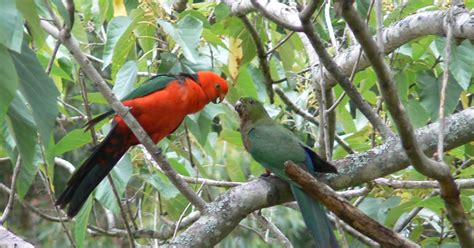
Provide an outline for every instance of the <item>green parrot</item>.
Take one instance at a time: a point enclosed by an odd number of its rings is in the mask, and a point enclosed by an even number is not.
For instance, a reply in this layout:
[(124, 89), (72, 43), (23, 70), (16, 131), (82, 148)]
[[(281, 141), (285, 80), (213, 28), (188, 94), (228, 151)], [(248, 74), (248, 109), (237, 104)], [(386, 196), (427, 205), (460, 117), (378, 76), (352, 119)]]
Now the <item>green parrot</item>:
[(317, 248), (339, 247), (332, 230), (332, 227), (322, 205), (305, 194), (303, 190), (286, 176), (284, 168), (284, 162), (290, 160), (311, 172), (337, 173), (337, 169), (331, 164), (321, 158), (306, 145), (297, 138), (288, 130), (273, 120), (268, 114), (261, 103), (251, 97), (239, 98), (239, 100), (234, 107), (240, 117), (240, 130), (244, 146), (256, 161), (263, 165), (267, 171), (266, 176), (271, 172), (290, 183), (290, 187), (302, 213), (305, 222), (313, 237)]

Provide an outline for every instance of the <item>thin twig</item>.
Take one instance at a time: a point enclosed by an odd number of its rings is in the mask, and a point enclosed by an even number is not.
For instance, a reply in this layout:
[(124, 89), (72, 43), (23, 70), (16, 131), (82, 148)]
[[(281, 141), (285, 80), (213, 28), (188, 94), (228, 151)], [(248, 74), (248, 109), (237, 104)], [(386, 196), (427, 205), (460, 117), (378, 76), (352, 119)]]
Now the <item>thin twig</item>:
[(241, 16), (240, 18), (244, 24), (244, 25), (249, 32), (255, 44), (259, 61), (264, 79), (264, 84), (271, 103), (275, 102), (274, 101), (274, 94), (272, 85), (273, 81), (271, 77), (270, 68), (267, 59), (265, 48), (260, 38), (256, 29), (250, 22), (246, 16)]
[(61, 44), (62, 43), (58, 40), (55, 45), (52, 56), (51, 57), (49, 61), (45, 72), (46, 72), (47, 75), (49, 75), (52, 69), (53, 63), (54, 65), (55, 58), (57, 54), (59, 48)]
[(11, 183), (11, 191), (8, 198), (7, 204), (0, 219), (0, 225), (3, 225), (6, 220), (7, 220), (10, 213), (13, 208), (13, 203), (14, 205), (16, 183), (21, 167), (21, 157), (22, 156), (18, 155), (14, 169), (12, 174)]
[(271, 222), (262, 215), (258, 213), (252, 213), (253, 217), (264, 227), (270, 231), (278, 241), (280, 241), (284, 248), (292, 248), (293, 246), (286, 236), (283, 233), (275, 224)]
[(449, 66), (451, 59), (451, 46), (453, 38), (453, 8), (451, 7), (447, 15), (447, 33), (446, 37), (444, 62), (443, 71), (444, 69), (442, 80), (442, 86), (440, 92), (439, 115), (439, 123), (438, 144), (437, 151), (438, 161), (442, 162), (444, 153), (444, 138), (445, 132), (444, 128), (445, 116), (445, 109), (446, 97), (448, 88), (447, 88), (449, 76)]
[[(306, 120), (310, 122), (319, 127), (320, 125), (319, 123), (314, 116), (297, 107), (285, 94), (279, 87), (275, 86), (274, 87), (275, 91), (277, 94), (288, 107), (294, 112), (302, 117)], [(351, 154), (355, 153), (354, 152), (346, 142), (341, 138), (337, 135), (335, 135), (335, 139), (338, 143), (347, 153)]]
[[(75, 242), (71, 234), (69, 229), (66, 225), (61, 214), (59, 207), (54, 204), (56, 200), (52, 191), (50, 187), (51, 183), (50, 185), (49, 177), (45, 176), (40, 170), (39, 175), (42, 180), (47, 191), (48, 195), (50, 199), (53, 204), (55, 210), (59, 220), (68, 239), (71, 244), (71, 246), (75, 248), (77, 247)], [(47, 175), (47, 165), (45, 162), (45, 169)]]
[(289, 40), (295, 32), (293, 31), (291, 31), (288, 35), (281, 40), (272, 48), (267, 51), (265, 55), (267, 57), (273, 54), (273, 52)]

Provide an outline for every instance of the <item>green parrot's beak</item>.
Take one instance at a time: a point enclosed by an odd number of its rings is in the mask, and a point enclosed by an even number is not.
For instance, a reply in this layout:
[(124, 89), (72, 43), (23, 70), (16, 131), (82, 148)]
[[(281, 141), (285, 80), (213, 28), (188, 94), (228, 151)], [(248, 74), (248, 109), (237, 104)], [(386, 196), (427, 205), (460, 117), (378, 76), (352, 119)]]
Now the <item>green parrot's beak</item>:
[(235, 103), (234, 108), (240, 115), (242, 112), (243, 104), (240, 100), (240, 99)]

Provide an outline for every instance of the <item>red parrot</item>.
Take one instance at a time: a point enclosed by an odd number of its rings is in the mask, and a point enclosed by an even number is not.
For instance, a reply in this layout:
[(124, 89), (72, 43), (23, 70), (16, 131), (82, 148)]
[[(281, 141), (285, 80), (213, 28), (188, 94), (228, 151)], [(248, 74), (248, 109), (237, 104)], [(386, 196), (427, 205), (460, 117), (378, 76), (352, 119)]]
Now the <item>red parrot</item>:
[[(201, 71), (196, 74), (158, 75), (148, 80), (121, 100), (125, 106), (129, 107), (131, 113), (146, 131), (155, 144), (176, 130), (184, 119), (186, 115), (200, 111), (210, 102), (222, 101), (228, 90), (228, 86), (226, 80), (211, 71)], [(111, 170), (131, 146), (139, 144), (138, 140), (119, 115), (115, 115), (111, 126), (111, 130), (105, 138), (95, 149), (91, 155), (73, 175), (68, 182), (65, 190), (55, 203), (64, 209), (68, 205), (67, 214), (70, 218), (76, 215), (92, 192)], [(111, 109), (87, 123), (87, 129), (114, 113)]]

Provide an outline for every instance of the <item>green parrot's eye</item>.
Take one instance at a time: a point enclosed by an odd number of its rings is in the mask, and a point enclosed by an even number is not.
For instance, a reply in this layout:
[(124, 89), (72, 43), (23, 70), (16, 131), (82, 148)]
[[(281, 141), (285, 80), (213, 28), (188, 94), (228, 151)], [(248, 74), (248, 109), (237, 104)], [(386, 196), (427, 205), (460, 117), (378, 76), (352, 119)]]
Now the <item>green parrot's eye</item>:
[(249, 99), (249, 104), (252, 104), (252, 106), (255, 102), (252, 98), (250, 101)]

